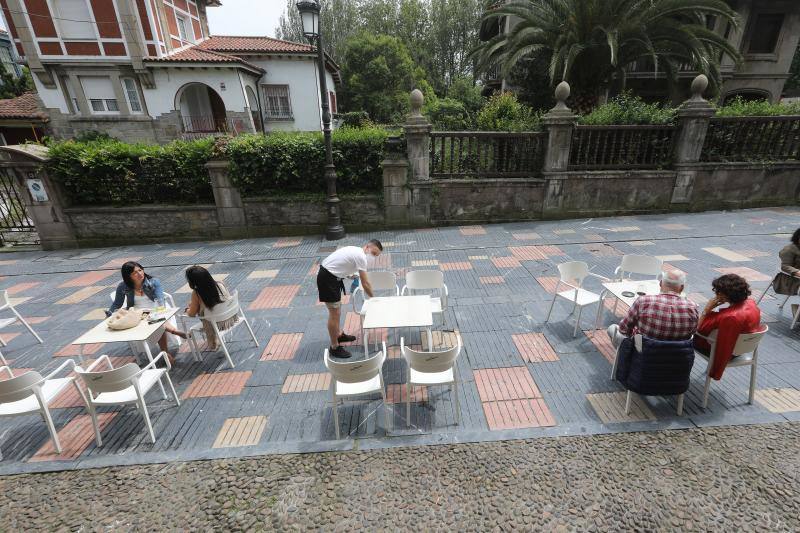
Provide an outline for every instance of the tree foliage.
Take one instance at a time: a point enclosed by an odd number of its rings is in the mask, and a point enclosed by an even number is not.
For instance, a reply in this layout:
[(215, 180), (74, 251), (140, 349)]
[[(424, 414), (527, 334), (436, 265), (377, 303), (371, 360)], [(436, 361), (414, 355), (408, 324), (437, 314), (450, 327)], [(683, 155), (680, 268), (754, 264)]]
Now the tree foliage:
[(669, 80), (676, 80), (680, 65), (690, 65), (696, 70), (708, 75), (714, 87), (721, 85), (719, 58), (724, 53), (740, 59), (739, 51), (720, 35), (706, 28), (706, 16), (715, 16), (736, 26), (738, 16), (724, 0), (513, 0), (488, 12), (483, 18), (489, 20), (501, 17), (517, 17), (520, 21), (507, 33), (502, 33), (476, 48), (476, 56), (480, 61), (480, 68), (485, 69), (499, 63), (506, 76), (521, 59), (535, 52), (546, 51), (551, 54), (548, 70), (552, 85), (563, 79), (572, 85), (574, 94), (597, 96), (607, 90), (613, 79), (624, 77), (625, 68), (637, 61), (652, 61), (659, 71), (665, 71)]
[(5, 65), (0, 68), (0, 99), (4, 99), (13, 98), (34, 90), (34, 85), (28, 68), (23, 67), (23, 74), (18, 78), (9, 72), (5, 70)]
[(509, 92), (494, 94), (477, 116), (477, 127), (483, 131), (533, 131), (540, 129), (540, 117), (530, 108), (520, 103), (515, 95)]

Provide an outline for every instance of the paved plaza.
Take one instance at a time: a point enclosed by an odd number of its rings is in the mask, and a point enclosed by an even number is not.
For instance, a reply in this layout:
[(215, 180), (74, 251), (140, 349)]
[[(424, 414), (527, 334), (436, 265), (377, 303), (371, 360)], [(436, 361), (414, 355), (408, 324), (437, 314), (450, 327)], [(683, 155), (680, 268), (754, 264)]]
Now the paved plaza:
[[(777, 252), (800, 223), (800, 209), (791, 208), (455, 227), (353, 235), (338, 244), (362, 244), (366, 238), (380, 238), (386, 249), (377, 268), (395, 271), (402, 287), (404, 273), (413, 269), (442, 269), (450, 295), (445, 328), (457, 331), (465, 346), (458, 363), (463, 421), (456, 425), (453, 397), (446, 386), (414, 389), (410, 420), (404, 411), (406, 366), (394, 345), (384, 368), (391, 423), (386, 428), (380, 397), (345, 404), (339, 411), (344, 438), (335, 441), (328, 378), (321, 356), (326, 345), (325, 308), (317, 302), (315, 277), (320, 259), (335, 248), (319, 237), (296, 237), (45, 252), (13, 252), (0, 255), (0, 282), (45, 342), (41, 345), (19, 325), (3, 329), (4, 353), (14, 370), (54, 368), (65, 357), (78, 358), (78, 349), (70, 343), (103, 318), (123, 262), (137, 259), (184, 307), (190, 295), (182, 272), (188, 264), (204, 264), (232, 290), (236, 288), (261, 345), (256, 348), (240, 328), (230, 345), (235, 368), (229, 369), (221, 353), (204, 353), (200, 363), (184, 350), (171, 374), (182, 403), (161, 399), (157, 387), (148, 397), (157, 443), (151, 444), (140, 414), (132, 407), (105, 410), (101, 416), (104, 445), (96, 448), (89, 418), (76, 391), (67, 389), (55, 402), (54, 416), (64, 450), (57, 456), (39, 416), (0, 419), (0, 474), (296, 452), (361, 450), (390, 447), (791, 421), (800, 420), (800, 337), (789, 329), (788, 305), (781, 313), (771, 295), (762, 302), (763, 317), (771, 329), (760, 350), (755, 403), (747, 406), (748, 369), (729, 369), (721, 382), (713, 382), (708, 409), (699, 407), (705, 364), (697, 360), (682, 417), (675, 414), (676, 398), (638, 397), (629, 416), (624, 413), (624, 389), (609, 378), (612, 352), (604, 331), (594, 329), (595, 307), (586, 308), (577, 338), (572, 337), (574, 318), (567, 302), (557, 302), (550, 325), (544, 323), (561, 261), (584, 260), (599, 274), (611, 277), (623, 254), (649, 254), (689, 274), (688, 296), (701, 305), (710, 295), (710, 281), (722, 273), (736, 272), (749, 280), (757, 292), (767, 286), (778, 267)], [(93, 345), (84, 350), (85, 362), (107, 353), (116, 363), (133, 359), (129, 346)], [(412, 345), (423, 344), (419, 331), (388, 331), (384, 336), (391, 346), (402, 336)], [(359, 320), (348, 305), (346, 331), (355, 332)], [(602, 316), (601, 328), (615, 321), (610, 300)], [(433, 337), (437, 346), (453, 341), (446, 331)], [(600, 293), (599, 281), (589, 278), (585, 288)]]

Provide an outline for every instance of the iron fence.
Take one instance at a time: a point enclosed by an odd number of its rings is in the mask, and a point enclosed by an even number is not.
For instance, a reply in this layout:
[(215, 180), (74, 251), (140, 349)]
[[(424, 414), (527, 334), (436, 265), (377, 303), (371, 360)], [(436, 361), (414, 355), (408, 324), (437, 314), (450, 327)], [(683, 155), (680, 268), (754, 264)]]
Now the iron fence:
[(543, 165), (546, 133), (539, 132), (432, 132), (430, 143), (430, 174), (432, 178), (446, 179), (451, 178), (513, 178), (532, 177), (540, 175)]
[(569, 168), (576, 170), (629, 169), (647, 169), (664, 168), (671, 164), (676, 127), (672, 125), (615, 125), (611, 126), (577, 126), (574, 132), (570, 156)]
[(702, 162), (732, 162), (800, 160), (800, 116), (772, 116), (770, 117), (715, 117), (710, 120), (701, 156)]

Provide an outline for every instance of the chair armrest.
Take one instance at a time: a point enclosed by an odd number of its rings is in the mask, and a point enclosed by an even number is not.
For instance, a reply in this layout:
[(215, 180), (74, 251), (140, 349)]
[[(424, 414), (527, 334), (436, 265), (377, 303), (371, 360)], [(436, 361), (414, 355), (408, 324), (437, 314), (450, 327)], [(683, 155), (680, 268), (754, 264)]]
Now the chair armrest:
[(76, 365), (73, 359), (68, 359), (65, 361), (43, 379), (48, 380), (54, 377), (55, 375), (68, 366), (74, 369)]
[(407, 284), (406, 286), (405, 284), (402, 289), (400, 294), (403, 295), (405, 295), (408, 288)]
[(146, 370), (155, 368), (155, 365), (159, 359), (162, 359), (166, 362), (167, 370), (171, 370), (171, 365), (167, 356), (166, 358), (166, 352), (161, 351), (155, 358), (144, 367), (140, 369), (140, 371), (135, 375), (138, 377)]
[(4, 367), (0, 367), (0, 371), (1, 371), (5, 370), (8, 374), (10, 379), (14, 377), (13, 371), (7, 366), (2, 366)]
[(350, 297), (350, 301), (352, 305), (353, 311), (358, 314), (361, 314), (358, 309), (356, 303), (357, 298), (358, 300), (358, 293), (362, 293), (361, 299), (365, 302), (367, 298), (361, 286), (359, 286), (351, 293)]
[(446, 284), (442, 284), (443, 289), (442, 298), (442, 309), (445, 309), (447, 306), (449, 294), (449, 291)]
[(105, 361), (108, 365), (110, 369), (113, 369), (113, 365), (112, 365), (108, 355), (103, 354), (86, 369), (86, 372), (90, 372), (94, 370), (101, 362)]

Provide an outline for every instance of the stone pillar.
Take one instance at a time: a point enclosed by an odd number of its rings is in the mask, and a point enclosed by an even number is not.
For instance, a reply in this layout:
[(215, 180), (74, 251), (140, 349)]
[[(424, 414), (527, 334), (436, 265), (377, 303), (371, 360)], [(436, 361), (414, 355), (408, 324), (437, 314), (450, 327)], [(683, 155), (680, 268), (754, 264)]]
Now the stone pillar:
[(545, 196), (543, 204), (543, 217), (549, 212), (557, 211), (561, 209), (563, 202), (563, 181), (565, 177), (559, 173), (566, 172), (569, 168), (570, 153), (573, 134), (577, 121), (576, 115), (567, 107), (566, 102), (570, 94), (570, 87), (567, 82), (563, 81), (556, 86), (555, 95), (557, 102), (556, 106), (543, 117), (543, 122), (547, 135), (544, 169), (544, 174), (546, 181)]
[(430, 134), (433, 127), (422, 114), (421, 110), (424, 104), (424, 96), (420, 90), (416, 89), (410, 95), (411, 112), (404, 127), (407, 144), (407, 151), (410, 168), (410, 199), (411, 205), (410, 222), (415, 225), (426, 225), (430, 223), (430, 210), (432, 198), (432, 183), (430, 175)]
[(397, 147), (401, 139), (397, 137), (391, 137), (386, 141), (385, 158), (382, 162), (383, 176), (383, 196), (384, 202), (385, 224), (390, 227), (395, 226), (409, 226), (410, 218), (411, 193), (408, 183), (409, 162)]
[(222, 160), (212, 160), (205, 165), (209, 172), (217, 211), (220, 235), (224, 238), (235, 238), (247, 236), (248, 232), (245, 211), (239, 190), (233, 185), (229, 175), (229, 162)]
[(75, 232), (70, 220), (64, 211), (66, 199), (57, 183), (52, 180), (44, 168), (44, 164), (48, 158), (48, 148), (38, 145), (17, 145), (0, 147), (0, 165), (14, 178), (15, 184), (28, 216), (35, 224), (41, 245), (44, 250), (54, 250), (79, 247)]
[(701, 74), (694, 79), (691, 86), (692, 97), (684, 102), (679, 109), (677, 115), (679, 125), (674, 144), (674, 164), (676, 171), (676, 179), (671, 200), (671, 204), (688, 204), (691, 200), (693, 185), (696, 172), (692, 169), (700, 160), (710, 119), (714, 114), (714, 107), (707, 101), (702, 96), (708, 85), (708, 80), (706, 76)]

